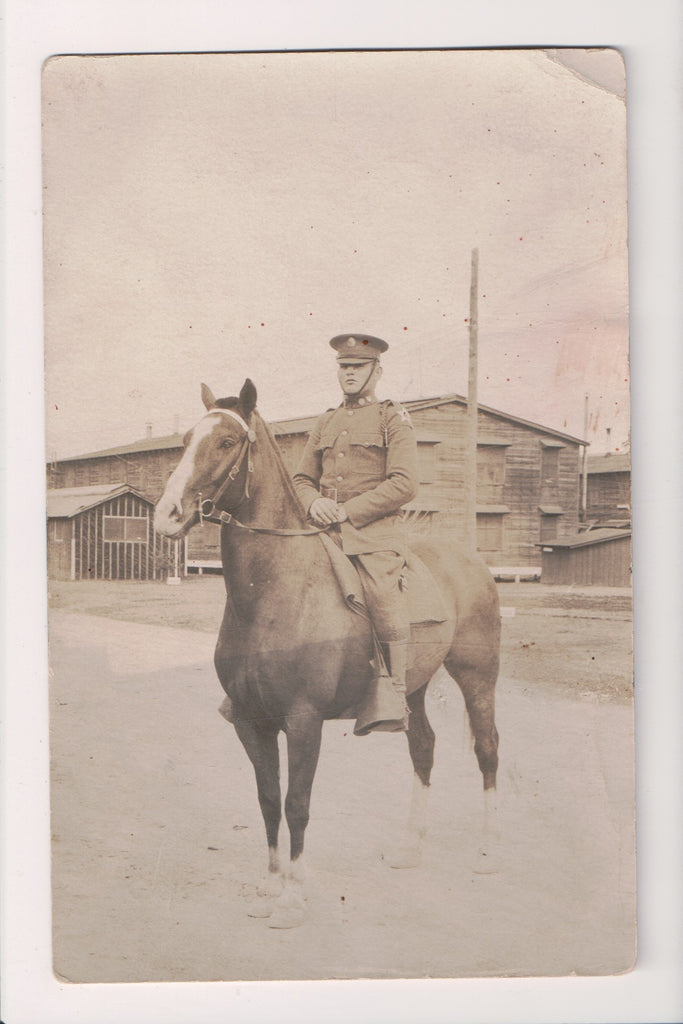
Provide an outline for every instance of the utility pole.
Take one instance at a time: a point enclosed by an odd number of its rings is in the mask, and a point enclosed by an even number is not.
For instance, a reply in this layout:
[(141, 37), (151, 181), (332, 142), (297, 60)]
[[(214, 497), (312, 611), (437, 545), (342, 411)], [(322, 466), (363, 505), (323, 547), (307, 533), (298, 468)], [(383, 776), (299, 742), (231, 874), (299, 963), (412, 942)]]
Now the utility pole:
[[(585, 523), (587, 519), (587, 470), (588, 448), (587, 444), (584, 444), (582, 452), (581, 493), (580, 516), (580, 522)], [(584, 401), (584, 423), (583, 440), (587, 441), (589, 414), (589, 394), (585, 392)]]
[(464, 481), (465, 507), (465, 521), (464, 540), (471, 549), (476, 551), (477, 547), (476, 495), (477, 483), (477, 435), (478, 401), (477, 391), (478, 379), (478, 274), (479, 254), (476, 248), (472, 250), (471, 265), (469, 332), (469, 361)]

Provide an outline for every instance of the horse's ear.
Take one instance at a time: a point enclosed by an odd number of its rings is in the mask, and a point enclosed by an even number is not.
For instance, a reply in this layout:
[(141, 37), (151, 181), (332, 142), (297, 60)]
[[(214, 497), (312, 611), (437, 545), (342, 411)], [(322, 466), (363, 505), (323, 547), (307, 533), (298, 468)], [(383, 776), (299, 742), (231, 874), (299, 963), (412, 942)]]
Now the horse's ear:
[(239, 404), (245, 418), (247, 420), (256, 406), (257, 398), (257, 393), (256, 388), (251, 380), (247, 378), (240, 392), (239, 399)]
[(208, 411), (216, 405), (216, 400), (210, 388), (206, 384), (202, 383), (201, 386), (201, 395), (203, 403)]

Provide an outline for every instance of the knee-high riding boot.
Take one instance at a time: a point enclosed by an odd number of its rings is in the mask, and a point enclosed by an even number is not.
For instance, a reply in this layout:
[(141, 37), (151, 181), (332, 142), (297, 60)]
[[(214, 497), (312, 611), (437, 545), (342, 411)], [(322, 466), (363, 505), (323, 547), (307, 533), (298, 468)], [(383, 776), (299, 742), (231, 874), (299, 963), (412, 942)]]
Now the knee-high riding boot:
[(366, 735), (373, 731), (385, 731), (394, 732), (405, 731), (408, 727), (409, 711), (406, 702), (407, 641), (391, 641), (382, 645), (388, 652), (388, 667), (390, 674), (376, 673), (371, 683), (367, 698), (358, 716), (354, 729), (354, 735)]

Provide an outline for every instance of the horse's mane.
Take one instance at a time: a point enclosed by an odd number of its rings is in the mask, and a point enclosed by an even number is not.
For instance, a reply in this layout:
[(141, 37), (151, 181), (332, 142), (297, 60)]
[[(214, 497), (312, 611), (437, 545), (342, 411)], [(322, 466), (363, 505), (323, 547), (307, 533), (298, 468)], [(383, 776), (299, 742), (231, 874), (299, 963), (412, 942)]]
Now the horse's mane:
[(292, 501), (300, 517), (301, 522), (305, 524), (307, 517), (306, 512), (296, 490), (292, 479), (285, 465), (280, 448), (268, 425), (255, 409), (253, 415), (257, 427), (261, 427), (263, 433), (269, 442), (270, 448), (279, 472), (284, 489)]

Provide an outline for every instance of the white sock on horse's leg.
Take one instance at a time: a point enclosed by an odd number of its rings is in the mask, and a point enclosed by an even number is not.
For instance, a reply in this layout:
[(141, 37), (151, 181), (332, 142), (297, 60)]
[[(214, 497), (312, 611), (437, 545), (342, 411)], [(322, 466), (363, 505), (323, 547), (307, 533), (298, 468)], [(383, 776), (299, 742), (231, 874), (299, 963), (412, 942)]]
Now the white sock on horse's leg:
[(494, 786), (484, 790), (484, 800), (482, 824), (481, 839), (477, 854), (477, 860), (475, 868), (476, 873), (493, 873), (499, 870), (499, 851), (500, 833), (498, 815), (498, 807), (497, 792)]
[(262, 886), (267, 896), (280, 896), (284, 885), (284, 873), (282, 868), (281, 859), (278, 847), (269, 847), (269, 856), (268, 871)]
[(424, 784), (416, 772), (414, 774), (410, 808), (407, 825), (407, 831), (409, 839), (413, 837), (419, 844), (427, 831), (427, 818), (429, 786)]
[(269, 927), (276, 928), (292, 928), (302, 924), (306, 916), (304, 891), (306, 880), (306, 870), (303, 854), (290, 863), (285, 878), (283, 891), (275, 903), (274, 909), (269, 921)]
[(284, 886), (284, 879), (278, 847), (269, 847), (269, 862), (267, 872), (257, 887), (256, 898), (250, 901), (247, 913), (250, 917), (266, 918), (271, 916), (277, 899), (281, 896)]
[(404, 840), (399, 846), (389, 852), (385, 857), (393, 868), (406, 868), (417, 867), (421, 862), (422, 842), (427, 826), (427, 818), (429, 786), (424, 784), (417, 773), (414, 773), (410, 806)]

